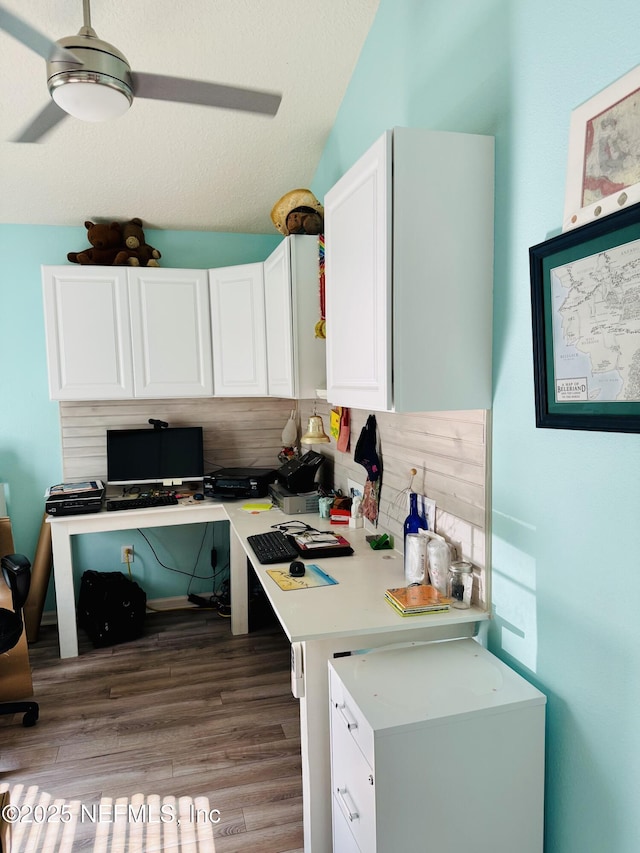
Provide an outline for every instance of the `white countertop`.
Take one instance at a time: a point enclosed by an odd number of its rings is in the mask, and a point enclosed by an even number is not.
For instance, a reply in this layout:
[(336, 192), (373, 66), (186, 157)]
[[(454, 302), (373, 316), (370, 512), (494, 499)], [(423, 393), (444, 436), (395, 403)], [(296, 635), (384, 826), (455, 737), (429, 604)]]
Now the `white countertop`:
[[(402, 617), (384, 599), (384, 589), (405, 585), (402, 553), (394, 550), (373, 551), (365, 538), (368, 534), (365, 530), (332, 525), (315, 514), (287, 515), (276, 508), (253, 515), (241, 508), (247, 501), (224, 503), (231, 522), (243, 543), (249, 535), (270, 529), (271, 525), (293, 521), (302, 521), (319, 530), (331, 530), (344, 536), (355, 550), (352, 556), (302, 561), (318, 565), (338, 582), (334, 585), (283, 591), (266, 571), (275, 567), (252, 562), (266, 594), (291, 642), (303, 641), (414, 630), (420, 627), (452, 626), (456, 624), (479, 622), (488, 619), (488, 614), (476, 608)], [(247, 544), (245, 549), (250, 558), (253, 553)]]

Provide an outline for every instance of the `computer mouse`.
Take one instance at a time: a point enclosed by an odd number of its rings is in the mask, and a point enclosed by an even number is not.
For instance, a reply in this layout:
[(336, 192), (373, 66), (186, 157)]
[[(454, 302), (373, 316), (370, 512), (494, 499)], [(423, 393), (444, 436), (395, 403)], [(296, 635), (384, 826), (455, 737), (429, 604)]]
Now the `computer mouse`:
[(196, 493), (193, 495), (193, 499), (196, 501), (201, 501), (204, 499), (204, 495), (201, 493)]
[(291, 576), (298, 577), (304, 576), (306, 570), (304, 564), (300, 561), (293, 561), (290, 565), (289, 572)]

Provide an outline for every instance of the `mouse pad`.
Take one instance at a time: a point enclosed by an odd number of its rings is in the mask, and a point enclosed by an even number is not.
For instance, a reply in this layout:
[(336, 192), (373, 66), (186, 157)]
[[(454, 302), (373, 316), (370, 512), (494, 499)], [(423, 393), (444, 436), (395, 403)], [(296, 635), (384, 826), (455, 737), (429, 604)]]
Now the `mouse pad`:
[(267, 573), (278, 585), (283, 590), (287, 591), (295, 589), (303, 589), (338, 584), (336, 580), (314, 564), (306, 564), (306, 571), (304, 576), (296, 577), (290, 575), (287, 569), (268, 569)]

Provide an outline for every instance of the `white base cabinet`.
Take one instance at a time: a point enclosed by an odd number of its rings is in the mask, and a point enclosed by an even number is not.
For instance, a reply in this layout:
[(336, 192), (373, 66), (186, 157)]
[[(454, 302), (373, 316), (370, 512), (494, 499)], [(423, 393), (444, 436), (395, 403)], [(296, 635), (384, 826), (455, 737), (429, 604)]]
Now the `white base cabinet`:
[(327, 362), (327, 399), (332, 404), (381, 411), (415, 412), (490, 408), (492, 395), (491, 372), (492, 334), (494, 146), (493, 137), (410, 128), (397, 128), (384, 134), (325, 195)]
[(545, 696), (470, 638), (377, 651), (336, 659), (329, 663), (331, 732), (333, 853), (543, 853), (543, 824)]

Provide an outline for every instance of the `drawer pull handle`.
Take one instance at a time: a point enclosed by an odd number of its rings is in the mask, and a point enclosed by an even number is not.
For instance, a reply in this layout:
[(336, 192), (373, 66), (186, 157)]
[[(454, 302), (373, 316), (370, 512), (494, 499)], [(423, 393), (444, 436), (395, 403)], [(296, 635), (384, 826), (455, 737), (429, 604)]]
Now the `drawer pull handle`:
[(336, 790), (342, 810), (349, 821), (353, 822), (355, 820), (359, 819), (359, 814), (356, 806), (348, 792), (347, 788), (342, 788), (338, 787)]
[(353, 717), (344, 703), (340, 704), (336, 703), (336, 707), (343, 719), (346, 725), (348, 730), (351, 731), (358, 728), (357, 720)]

